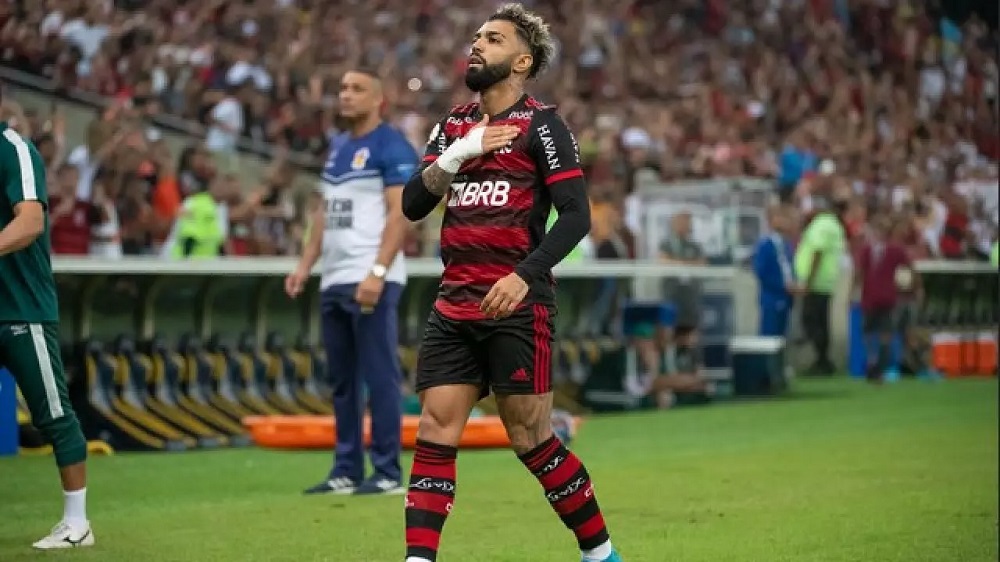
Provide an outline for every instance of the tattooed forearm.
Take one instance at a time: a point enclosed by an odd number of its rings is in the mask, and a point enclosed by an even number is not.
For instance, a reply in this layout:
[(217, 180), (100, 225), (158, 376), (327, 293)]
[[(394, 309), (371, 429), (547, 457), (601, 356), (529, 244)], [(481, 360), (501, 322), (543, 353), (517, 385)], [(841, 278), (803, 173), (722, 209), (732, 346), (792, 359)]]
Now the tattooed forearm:
[(422, 178), (427, 191), (439, 197), (443, 196), (448, 190), (455, 175), (444, 170), (435, 163), (427, 167), (422, 173)]

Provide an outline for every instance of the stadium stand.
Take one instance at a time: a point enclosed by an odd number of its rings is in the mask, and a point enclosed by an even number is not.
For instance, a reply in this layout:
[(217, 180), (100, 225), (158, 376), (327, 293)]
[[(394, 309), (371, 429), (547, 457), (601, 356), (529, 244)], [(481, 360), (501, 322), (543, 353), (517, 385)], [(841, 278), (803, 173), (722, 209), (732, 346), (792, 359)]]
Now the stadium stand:
[[(624, 240), (643, 234), (627, 200), (642, 186), (691, 178), (766, 177), (793, 191), (805, 213), (816, 195), (835, 189), (852, 189), (859, 201), (858, 221), (887, 209), (914, 222), (921, 252), (948, 258), (985, 257), (995, 236), (996, 204), (981, 187), (995, 184), (998, 153), (997, 35), (990, 12), (969, 17), (961, 2), (895, 2), (653, 2), (638, 0), (568, 9), (565, 3), (535, 2), (533, 7), (549, 18), (560, 41), (561, 56), (552, 73), (532, 87), (540, 98), (557, 102), (577, 134), (596, 203), (610, 205)], [(114, 191), (125, 253), (147, 253), (164, 241), (178, 201), (200, 182), (232, 182), (228, 161), (197, 141), (173, 155), (160, 140), (160, 125), (206, 134), (208, 114), (235, 86), (243, 112), (242, 148), (270, 153), (270, 146), (283, 146), (299, 158), (323, 159), (328, 135), (335, 131), (336, 81), (344, 69), (362, 62), (382, 63), (391, 102), (387, 115), (420, 147), (435, 115), (469, 95), (461, 88), (465, 40), (492, 3), (452, 2), (444, 13), (438, 1), (361, 3), (344, 10), (332, 3), (285, 1), (167, 3), (156, 1), (94, 3), (66, 0), (58, 2), (30, 2), (1, 16), (2, 65), (40, 76), (66, 96), (98, 95), (111, 102), (88, 127), (84, 151), (60, 136), (65, 127), (44, 111), (23, 112), (21, 122), (58, 162), (82, 166), (81, 192)], [(291, 253), (302, 230), (290, 195), (266, 182), (285, 173), (280, 167), (233, 190), (232, 204), (247, 212), (235, 213), (231, 253)], [(938, 248), (948, 213), (968, 218), (969, 243), (954, 251)], [(434, 254), (434, 221), (408, 245), (411, 253)], [(289, 208), (282, 217), (254, 220), (253, 208)], [(953, 190), (966, 196), (966, 210), (945, 202)], [(106, 155), (99, 174), (89, 168), (98, 152)], [(140, 123), (131, 134), (119, 134), (126, 123)], [(136, 189), (146, 197), (128, 197)]]
[[(806, 221), (819, 200), (835, 192), (852, 194), (849, 230), (856, 245), (864, 241), (869, 217), (888, 214), (912, 226), (910, 249), (915, 256), (954, 260), (984, 260), (997, 240), (997, 162), (1000, 152), (996, 12), (970, 16), (953, 2), (811, 0), (807, 2), (636, 1), (577, 4), (541, 1), (531, 3), (552, 21), (561, 55), (551, 74), (531, 88), (540, 98), (557, 103), (577, 135), (590, 184), (595, 224), (583, 260), (656, 258), (643, 248), (659, 247), (639, 218), (644, 193), (680, 194), (683, 182), (756, 177), (792, 199)], [(325, 156), (328, 137), (337, 131), (334, 117), (339, 74), (358, 63), (376, 63), (389, 78), (387, 117), (421, 148), (436, 115), (469, 96), (461, 85), (466, 39), (493, 4), (466, 0), (387, 1), (349, 4), (297, 0), (176, 2), (59, 0), (5, 4), (0, 13), (0, 67), (39, 78), (44, 88), (7, 82), (4, 87), (93, 106), (94, 116), (74, 129), (67, 123), (69, 108), (15, 103), (6, 95), (1, 116), (32, 137), (45, 155), (50, 179), (74, 169), (78, 196), (106, 209), (109, 220), (91, 231), (91, 256), (156, 255), (166, 240), (182, 199), (202, 185), (220, 186), (229, 192), (231, 255), (288, 255), (298, 252), (307, 197), (286, 187), (294, 168), (306, 176)], [(327, 361), (311, 341), (288, 344), (275, 332), (261, 342), (229, 330), (203, 342), (191, 335), (132, 344), (127, 338), (82, 343), (77, 394), (91, 435), (120, 447), (166, 450), (249, 443), (240, 418), (255, 413), (331, 413), (324, 376)], [(610, 325), (621, 312), (618, 298), (598, 319), (587, 318), (575, 305), (600, 300), (591, 287), (567, 289), (554, 361), (570, 396), (597, 371), (619, 372), (628, 361), (626, 342)], [(995, 320), (994, 278), (970, 279), (969, 293), (948, 292), (950, 278), (928, 276), (929, 299), (920, 313), (924, 326), (977, 330)], [(233, 170), (233, 153), (204, 141), (211, 128), (209, 115), (233, 93), (243, 117), (239, 151), (275, 157), (272, 168), (248, 178)], [(435, 256), (437, 223), (430, 219), (410, 235), (408, 255)], [(412, 371), (420, 324), (403, 322), (400, 357)], [(162, 141), (165, 130), (188, 135), (180, 150)], [(430, 298), (413, 295), (409, 314), (418, 318)], [(133, 296), (137, 289), (126, 280), (113, 287), (114, 294)]]

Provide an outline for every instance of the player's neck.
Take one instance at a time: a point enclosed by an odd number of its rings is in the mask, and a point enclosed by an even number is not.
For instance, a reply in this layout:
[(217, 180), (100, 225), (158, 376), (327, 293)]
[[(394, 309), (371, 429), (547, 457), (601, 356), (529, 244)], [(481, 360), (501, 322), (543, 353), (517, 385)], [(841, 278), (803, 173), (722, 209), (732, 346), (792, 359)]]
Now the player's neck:
[(361, 137), (375, 130), (381, 123), (381, 118), (377, 115), (371, 115), (363, 119), (359, 120), (355, 123), (351, 124), (348, 128), (350, 135), (355, 138)]
[(501, 83), (481, 93), (480, 98), (480, 108), (482, 113), (488, 115), (493, 116), (498, 115), (508, 110), (521, 99), (524, 93), (523, 89), (518, 85), (507, 83)]

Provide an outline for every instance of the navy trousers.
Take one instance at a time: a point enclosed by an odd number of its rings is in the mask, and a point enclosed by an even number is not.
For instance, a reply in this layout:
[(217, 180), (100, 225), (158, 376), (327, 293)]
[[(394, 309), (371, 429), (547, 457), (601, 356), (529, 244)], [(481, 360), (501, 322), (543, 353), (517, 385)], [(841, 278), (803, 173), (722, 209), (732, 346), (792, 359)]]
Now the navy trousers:
[(400, 461), (402, 402), (401, 392), (402, 372), (398, 355), (398, 306), (403, 287), (396, 283), (386, 283), (380, 300), (372, 313), (363, 314), (354, 298), (356, 285), (334, 285), (321, 294), (322, 335), (326, 352), (336, 420), (336, 444), (330, 478), (347, 477), (359, 482), (364, 479), (363, 419), (366, 389), (371, 419), (372, 436), (370, 458), (376, 475), (399, 481), (401, 477)]
[(783, 298), (766, 295), (762, 295), (759, 300), (760, 312), (760, 319), (759, 335), (764, 336), (777, 336), (786, 337), (787, 333), (790, 310), (792, 306), (792, 302)]

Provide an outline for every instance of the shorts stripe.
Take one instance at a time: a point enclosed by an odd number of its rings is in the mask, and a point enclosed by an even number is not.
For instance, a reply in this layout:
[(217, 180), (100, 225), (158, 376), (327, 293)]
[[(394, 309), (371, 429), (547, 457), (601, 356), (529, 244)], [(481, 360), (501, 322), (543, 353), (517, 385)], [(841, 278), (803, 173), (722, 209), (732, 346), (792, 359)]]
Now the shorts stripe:
[(548, 390), (551, 366), (551, 354), (550, 347), (551, 333), (548, 320), (549, 316), (548, 310), (544, 304), (533, 304), (534, 321), (535, 356), (534, 373), (534, 385), (536, 394), (545, 394)]
[(42, 326), (38, 324), (30, 324), (29, 329), (44, 388), (50, 415), (52, 419), (61, 418), (64, 414), (46, 341)]
[(38, 196), (35, 183), (36, 183), (35, 173), (29, 148), (20, 135), (11, 129), (5, 129), (3, 134), (7, 141), (14, 147), (17, 157), (19, 172), (21, 183), (21, 199), (24, 201), (33, 201), (38, 199)]

